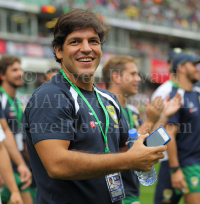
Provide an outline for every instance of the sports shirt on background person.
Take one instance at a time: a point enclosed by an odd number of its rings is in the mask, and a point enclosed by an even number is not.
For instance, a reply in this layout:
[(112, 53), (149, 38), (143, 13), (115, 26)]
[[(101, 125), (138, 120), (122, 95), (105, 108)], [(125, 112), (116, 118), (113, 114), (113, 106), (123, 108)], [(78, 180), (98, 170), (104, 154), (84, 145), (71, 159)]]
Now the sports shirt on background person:
[(200, 58), (188, 54), (182, 53), (183, 54), (176, 55), (173, 60), (173, 68), (176, 72), (178, 80), (179, 88), (173, 87), (170, 97), (173, 97), (178, 91), (182, 96), (182, 107), (179, 111), (169, 118), (167, 129), (171, 136), (172, 140), (168, 145), (169, 150), (168, 151), (171, 174), (172, 186), (176, 189), (176, 193), (180, 194), (184, 193), (184, 197), (187, 204), (191, 203), (195, 204), (199, 203), (200, 197), (200, 185), (199, 181), (200, 163), (200, 140), (199, 136), (200, 128), (199, 124), (200, 116), (200, 111), (199, 92), (193, 91), (193, 86), (198, 80), (198, 69), (196, 64), (200, 62)]

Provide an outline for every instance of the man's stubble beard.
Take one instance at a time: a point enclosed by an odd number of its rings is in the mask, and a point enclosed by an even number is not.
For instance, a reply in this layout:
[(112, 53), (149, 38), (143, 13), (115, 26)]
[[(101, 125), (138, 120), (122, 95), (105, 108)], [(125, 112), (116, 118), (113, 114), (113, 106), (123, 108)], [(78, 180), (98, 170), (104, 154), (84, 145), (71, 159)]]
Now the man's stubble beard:
[(17, 85), (12, 82), (8, 80), (9, 81), (7, 81), (9, 85), (16, 89), (22, 86), (23, 85)]
[(193, 84), (197, 83), (199, 80), (197, 79), (193, 79), (191, 75), (190, 75), (188, 72), (187, 77), (191, 82)]
[(93, 77), (95, 72), (97, 68), (95, 70), (92, 74), (82, 74), (74, 72), (74, 70), (69, 69), (71, 68), (66, 68), (65, 64), (63, 62), (62, 65), (64, 65), (64, 70), (66, 70), (70, 73), (71, 77), (75, 80), (73, 81), (76, 81), (80, 79), (83, 81), (88, 82), (90, 82), (91, 78)]

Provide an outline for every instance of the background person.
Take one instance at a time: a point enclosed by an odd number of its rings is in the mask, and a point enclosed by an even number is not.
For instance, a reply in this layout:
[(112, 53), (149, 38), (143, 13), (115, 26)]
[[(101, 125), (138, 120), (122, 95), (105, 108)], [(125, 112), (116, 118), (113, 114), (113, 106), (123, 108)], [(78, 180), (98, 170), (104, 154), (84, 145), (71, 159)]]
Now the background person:
[(199, 182), (200, 164), (200, 155), (199, 124), (200, 116), (199, 112), (200, 108), (199, 97), (199, 92), (192, 91), (194, 85), (198, 80), (198, 69), (196, 65), (200, 62), (200, 58), (188, 54), (182, 53), (183, 54), (176, 55), (173, 60), (173, 69), (177, 76), (179, 88), (173, 87), (172, 91), (169, 96), (173, 97), (178, 91), (182, 96), (182, 100), (183, 104), (181, 109), (179, 111), (169, 118), (167, 130), (172, 138), (171, 142), (168, 144), (169, 166), (170, 164), (171, 178), (172, 185), (176, 190), (176, 194), (183, 194), (184, 192), (184, 197), (187, 204), (195, 204), (199, 203), (200, 197), (200, 186)]
[[(133, 57), (126, 55), (117, 55), (112, 57), (106, 61), (103, 67), (102, 71), (103, 79), (105, 83), (108, 90), (116, 95), (120, 103), (122, 111), (126, 119), (129, 124), (129, 128), (137, 128), (139, 132), (144, 134), (152, 132), (152, 130), (156, 123), (159, 119), (162, 112), (164, 112), (167, 118), (174, 113), (180, 108), (180, 104), (175, 100), (174, 106), (170, 105), (171, 101), (164, 104), (160, 97), (155, 98), (151, 104), (147, 104), (146, 111), (147, 118), (142, 125), (140, 117), (139, 112), (137, 108), (127, 103), (127, 99), (132, 96), (138, 93), (138, 86), (141, 81), (141, 79), (138, 74), (138, 69)], [(122, 171), (122, 176), (125, 189), (126, 198), (123, 200), (124, 204), (130, 204), (136, 202), (140, 203), (139, 194), (139, 182), (137, 176), (134, 171), (130, 170)]]
[(47, 82), (48, 81), (54, 76), (59, 73), (59, 69), (57, 68), (51, 68), (45, 72), (45, 81)]
[[(31, 183), (31, 178), (32, 176), (30, 171), (26, 165), (24, 161), (22, 156), (19, 151), (22, 151), (23, 150), (23, 146), (21, 128), (22, 117), (23, 113), (20, 101), (16, 97), (16, 93), (17, 87), (21, 87), (23, 83), (22, 78), (23, 73), (21, 69), (20, 62), (20, 58), (13, 56), (3, 56), (0, 60), (0, 85), (1, 83), (0, 91), (1, 99), (0, 108), (2, 113), (0, 121), (4, 132), (6, 136), (4, 143), (12, 159), (16, 163), (13, 163), (13, 168), (16, 181), (22, 197), (24, 203), (28, 204), (32, 204), (32, 200), (28, 191), (28, 187)], [(3, 203), (9, 201), (10, 197), (10, 191), (5, 184), (2, 194), (2, 199)], [(17, 151), (16, 142), (19, 150)]]
[[(28, 157), (28, 152), (26, 144), (26, 136), (27, 135), (23, 134), (23, 142), (24, 148), (23, 152), (24, 160), (26, 161), (27, 167), (28, 165), (30, 170), (31, 169), (29, 155)], [(54, 76), (59, 73), (59, 69), (57, 68), (51, 68), (45, 72), (45, 82), (49, 81)], [(33, 200), (34, 201), (36, 197), (36, 193), (37, 187), (34, 177), (32, 177), (32, 182), (29, 188), (30, 190), (31, 195)], [(25, 105), (26, 108), (27, 103), (23, 105)]]
[[(163, 204), (167, 202), (169, 203), (176, 204), (180, 201), (181, 197), (181, 195), (177, 195), (174, 190), (171, 183), (169, 167), (168, 156), (167, 152), (165, 152), (165, 158), (159, 161), (161, 162), (158, 177), (158, 182), (156, 186), (156, 189), (154, 199), (155, 204)], [(176, 55), (181, 53), (183, 51), (179, 48), (175, 48), (170, 50), (169, 50), (167, 58), (167, 60), (170, 72), (170, 79), (158, 87), (152, 95), (151, 101), (152, 99), (153, 101), (155, 97), (160, 96), (164, 99), (169, 96), (170, 92), (171, 92), (173, 87), (177, 87), (178, 85), (177, 81), (177, 77), (175, 73), (172, 65), (173, 59)], [(168, 118), (164, 117), (166, 116), (161, 115), (161, 117), (159, 121), (157, 126), (158, 126), (162, 123), (166, 124), (168, 122)]]
[[(3, 140), (5, 139), (5, 135), (2, 129), (2, 127), (0, 127), (0, 165), (0, 173), (2, 177), (9, 189), (11, 193), (11, 195), (10, 199), (12, 203), (13, 204), (23, 204), (23, 202), (21, 198), (19, 190), (16, 184), (15, 179), (14, 177), (12, 168), (9, 156), (5, 147), (4, 148)], [(1, 202), (1, 192), (2, 192), (0, 188), (0, 204)], [(4, 184), (0, 182), (0, 185)]]

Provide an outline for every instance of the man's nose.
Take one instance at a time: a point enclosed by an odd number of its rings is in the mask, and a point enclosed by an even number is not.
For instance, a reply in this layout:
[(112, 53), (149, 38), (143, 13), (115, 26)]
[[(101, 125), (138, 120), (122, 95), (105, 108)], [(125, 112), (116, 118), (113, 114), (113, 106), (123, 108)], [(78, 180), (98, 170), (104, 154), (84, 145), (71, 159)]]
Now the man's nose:
[(90, 53), (92, 50), (88, 41), (83, 41), (81, 45), (81, 47), (80, 51), (86, 53)]
[(19, 74), (22, 75), (25, 73), (21, 70), (19, 70)]
[(141, 75), (137, 75), (137, 81), (140, 82), (142, 80), (140, 76)]

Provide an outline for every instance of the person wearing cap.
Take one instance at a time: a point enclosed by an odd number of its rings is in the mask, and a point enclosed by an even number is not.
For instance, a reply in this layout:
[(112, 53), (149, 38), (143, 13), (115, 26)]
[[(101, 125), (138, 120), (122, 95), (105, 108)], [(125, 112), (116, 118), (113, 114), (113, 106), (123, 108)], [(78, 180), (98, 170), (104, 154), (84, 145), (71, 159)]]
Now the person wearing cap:
[(193, 91), (193, 86), (198, 80), (198, 69), (196, 64), (200, 62), (200, 58), (184, 53), (175, 56), (173, 60), (172, 68), (177, 77), (179, 87), (173, 87), (169, 97), (173, 97), (176, 93), (180, 93), (182, 96), (182, 108), (178, 111), (172, 116), (168, 120), (168, 124), (166, 128), (172, 139), (170, 143), (168, 143), (168, 150), (170, 170), (172, 186), (174, 188), (177, 195), (184, 195), (185, 200), (187, 204), (198, 204), (200, 199), (200, 136), (199, 138), (200, 127), (199, 123), (200, 119), (200, 93)]
[[(161, 162), (158, 176), (158, 180), (154, 197), (154, 203), (157, 204), (169, 203), (176, 204), (178, 203), (181, 197), (181, 195), (176, 195), (171, 183), (169, 169), (168, 156), (167, 152), (163, 152), (165, 153), (165, 158), (160, 160), (160, 162)], [(173, 87), (177, 87), (177, 81), (176, 76), (172, 68), (172, 62), (175, 55), (179, 54), (183, 51), (182, 50), (181, 48), (175, 48), (168, 51), (167, 61), (169, 68), (170, 76), (169, 80), (164, 83), (158, 87), (152, 95), (151, 99), (152, 101), (156, 98), (154, 97), (160, 96), (164, 99), (168, 96), (172, 90)], [(160, 120), (159, 118), (158, 124), (167, 122), (167, 118), (162, 114)]]

